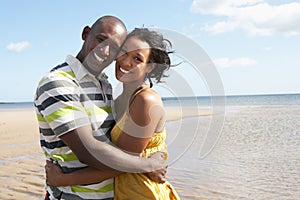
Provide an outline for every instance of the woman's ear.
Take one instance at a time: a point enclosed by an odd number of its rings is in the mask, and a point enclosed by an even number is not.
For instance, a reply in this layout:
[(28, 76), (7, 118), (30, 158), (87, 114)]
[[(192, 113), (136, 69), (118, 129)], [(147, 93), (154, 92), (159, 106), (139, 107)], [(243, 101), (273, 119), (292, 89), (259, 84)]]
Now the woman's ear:
[(156, 64), (154, 63), (148, 63), (147, 68), (147, 73), (149, 73), (155, 68)]
[(82, 32), (82, 40), (84, 40), (85, 41), (91, 29), (89, 26), (85, 26)]

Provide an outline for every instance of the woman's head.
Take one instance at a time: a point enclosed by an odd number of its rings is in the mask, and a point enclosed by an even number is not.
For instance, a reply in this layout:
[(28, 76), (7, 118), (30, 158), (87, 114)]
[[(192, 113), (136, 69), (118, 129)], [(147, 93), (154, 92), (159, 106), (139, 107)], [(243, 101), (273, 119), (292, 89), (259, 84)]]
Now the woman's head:
[[(116, 66), (116, 73), (117, 79), (122, 80), (120, 81), (124, 82), (125, 75), (131, 74), (133, 78), (135, 73), (139, 79), (143, 78), (143, 82), (147, 77), (152, 85), (152, 79), (156, 79), (156, 82), (161, 82), (161, 78), (164, 77), (164, 72), (171, 66), (170, 58), (168, 54), (168, 49), (172, 44), (161, 35), (154, 31), (152, 31), (146, 28), (137, 28), (128, 34), (128, 35), (122, 47), (121, 46), (121, 51), (117, 59)], [(134, 71), (133, 67), (138, 67), (140, 71), (139, 76)], [(145, 68), (141, 71), (141, 65)], [(123, 81), (121, 76), (124, 74)], [(121, 73), (117, 74), (117, 72), (121, 72)], [(131, 57), (131, 60), (128, 58)], [(123, 74), (122, 73), (123, 69)]]

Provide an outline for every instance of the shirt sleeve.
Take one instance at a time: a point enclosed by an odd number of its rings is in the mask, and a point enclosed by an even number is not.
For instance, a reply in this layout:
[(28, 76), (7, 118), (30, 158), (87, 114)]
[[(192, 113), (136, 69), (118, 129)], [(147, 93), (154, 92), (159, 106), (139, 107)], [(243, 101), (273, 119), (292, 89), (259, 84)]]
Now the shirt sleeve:
[(65, 73), (61, 72), (53, 72), (46, 75), (40, 82), (36, 94), (35, 101), (36, 105), (44, 120), (49, 126), (56, 135), (60, 136), (70, 131), (82, 126), (90, 124), (89, 118), (87, 113), (84, 107), (80, 101), (81, 91), (82, 90), (73, 78)]

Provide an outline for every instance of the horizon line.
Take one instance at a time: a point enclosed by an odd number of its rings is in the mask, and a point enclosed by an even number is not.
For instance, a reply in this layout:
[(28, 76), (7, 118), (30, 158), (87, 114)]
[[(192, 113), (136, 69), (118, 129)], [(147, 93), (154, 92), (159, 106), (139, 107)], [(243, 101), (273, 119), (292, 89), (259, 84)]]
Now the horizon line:
[[(224, 97), (228, 97), (245, 96), (265, 96), (282, 95), (300, 95), (300, 93), (269, 93), (263, 94), (259, 93), (261, 94), (236, 94), (224, 95)], [(213, 95), (202, 95), (204, 96), (198, 95), (200, 96), (178, 96), (180, 97), (172, 96), (161, 96), (162, 99), (178, 98), (182, 98), (199, 97), (212, 97)], [(35, 101), (0, 101), (0, 104), (5, 104), (22, 103), (32, 103)], [(223, 97), (223, 95), (217, 96), (219, 95), (214, 95), (215, 98), (216, 97)]]

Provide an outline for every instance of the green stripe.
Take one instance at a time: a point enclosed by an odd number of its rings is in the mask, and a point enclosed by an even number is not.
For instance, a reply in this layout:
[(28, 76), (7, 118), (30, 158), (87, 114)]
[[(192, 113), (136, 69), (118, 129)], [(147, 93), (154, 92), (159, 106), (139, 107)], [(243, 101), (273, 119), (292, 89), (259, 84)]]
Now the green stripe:
[(49, 123), (50, 123), (55, 120), (63, 116), (65, 116), (75, 111), (82, 111), (82, 107), (78, 106), (71, 105), (67, 106), (63, 108), (61, 108), (51, 113), (45, 117), (46, 121)]
[(101, 107), (101, 109), (102, 109), (108, 113), (112, 113), (112, 107), (110, 106), (104, 106), (106, 107)]
[(39, 81), (39, 85), (41, 85), (44, 81), (44, 77)]
[(100, 108), (95, 106), (92, 108), (86, 108), (85, 110), (88, 115), (88, 116), (97, 115), (107, 114), (109, 110), (108, 108), (110, 108), (110, 112), (112, 109), (109, 107), (102, 107)]
[(46, 152), (44, 153), (46, 157), (50, 156), (53, 159), (57, 161), (67, 162), (71, 161), (75, 161), (79, 159), (77, 157), (74, 153), (64, 154), (49, 154)]
[(83, 192), (87, 193), (94, 192), (92, 193), (96, 192), (100, 192), (104, 193), (109, 192), (113, 190), (113, 183), (111, 183), (97, 190), (95, 190), (91, 189), (78, 186), (71, 186), (71, 190), (74, 192)]
[(72, 78), (76, 78), (74, 72), (72, 71), (68, 72), (67, 72)]
[(42, 115), (40, 114), (36, 114), (38, 121), (39, 122), (46, 122)]
[(62, 71), (57, 71), (58, 74), (64, 76), (65, 77), (72, 76), (70, 77), (75, 78), (75, 73), (74, 75), (73, 71), (66, 72)]

